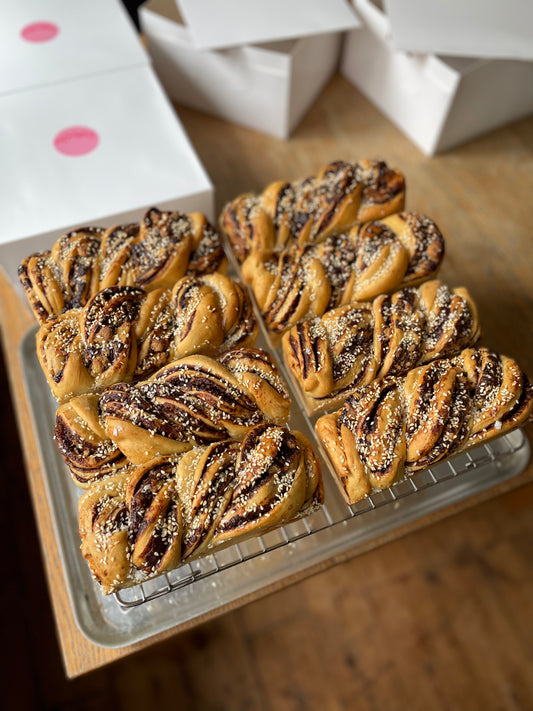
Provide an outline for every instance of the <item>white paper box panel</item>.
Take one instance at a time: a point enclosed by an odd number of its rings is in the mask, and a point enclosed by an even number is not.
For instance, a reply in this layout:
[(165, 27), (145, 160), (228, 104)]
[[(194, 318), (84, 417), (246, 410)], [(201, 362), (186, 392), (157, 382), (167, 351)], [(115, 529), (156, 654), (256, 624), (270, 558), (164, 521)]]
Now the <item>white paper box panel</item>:
[(215, 220), (213, 187), (153, 70), (149, 66), (129, 69), (16, 93), (0, 97), (2, 170), (0, 174), (0, 263), (17, 286), (17, 266), (28, 253), (48, 249), (59, 235), (75, 227), (95, 225), (108, 226), (138, 220), (149, 207), (203, 212), (211, 221)]
[(533, 60), (533, 2), (529, 0), (385, 0), (385, 8), (390, 21), (392, 42), (395, 48), (408, 51), (478, 58), (500, 58)]
[(388, 18), (376, 5), (367, 0), (356, 0), (355, 5), (366, 27), (348, 34), (345, 39), (339, 71), (428, 156), (449, 149), (505, 124), (533, 113), (533, 63), (513, 60), (477, 60), (469, 58), (443, 57), (430, 54), (413, 54), (395, 50), (392, 46)]
[(154, 68), (170, 98), (178, 104), (192, 108), (242, 126), (283, 139), (288, 138), (322, 90), (338, 66), (342, 37), (339, 32), (269, 44), (239, 47), (226, 50), (198, 51), (192, 45), (188, 28), (152, 10), (149, 2), (140, 12), (141, 26), (147, 41)]
[(189, 29), (193, 47), (197, 49), (220, 49), (245, 45), (299, 38), (333, 32), (342, 32), (360, 26), (359, 20), (347, 0), (273, 0), (202, 0), (177, 0), (177, 4)]
[(137, 65), (149, 64), (149, 57), (128, 14), (120, 0), (33, 0), (0, 0), (0, 94), (16, 91)]

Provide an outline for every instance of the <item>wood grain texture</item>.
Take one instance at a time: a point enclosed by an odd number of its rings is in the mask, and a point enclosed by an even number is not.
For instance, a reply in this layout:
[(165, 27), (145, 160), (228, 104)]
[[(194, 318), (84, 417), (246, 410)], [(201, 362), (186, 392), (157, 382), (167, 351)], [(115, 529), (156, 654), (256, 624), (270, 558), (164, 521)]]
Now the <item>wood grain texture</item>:
[[(415, 533), (406, 527), (401, 538), (309, 577), (254, 601), (188, 630), (173, 631), (129, 648), (109, 650), (90, 644), (76, 628), (67, 597), (18, 360), (18, 342), (34, 320), (4, 276), (0, 278), (0, 308), (4, 354), (55, 628), (65, 676), (76, 680), (89, 709), (111, 693), (118, 707), (141, 708), (141, 701), (179, 704), (192, 709), (345, 709), (357, 701), (357, 709), (523, 709), (532, 708), (533, 573), (530, 555), (533, 527), (533, 465), (506, 486), (469, 501), (428, 520)], [(533, 373), (533, 221), (530, 198), (533, 187), (533, 118), (520, 121), (440, 156), (427, 159), (340, 76), (334, 78), (289, 141), (280, 141), (177, 106), (178, 113), (216, 188), (217, 210), (242, 191), (262, 189), (270, 180), (303, 178), (334, 159), (381, 158), (404, 171), (407, 181), (407, 208), (425, 212), (441, 227), (447, 243), (441, 277), (451, 286), (466, 285), (479, 306), (484, 343), (515, 358), (526, 372)], [(44, 683), (39, 692), (49, 708), (71, 708), (73, 688), (61, 690), (61, 699)]]

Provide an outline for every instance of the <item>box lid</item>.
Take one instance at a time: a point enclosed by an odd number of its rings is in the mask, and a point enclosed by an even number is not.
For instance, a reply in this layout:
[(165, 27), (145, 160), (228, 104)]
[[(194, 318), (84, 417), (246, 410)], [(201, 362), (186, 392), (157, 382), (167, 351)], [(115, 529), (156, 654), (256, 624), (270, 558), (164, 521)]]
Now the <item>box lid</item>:
[(0, 94), (21, 90), (113, 70), (120, 68), (149, 63), (149, 57), (138, 36), (135, 26), (120, 0), (45, 0), (25, 0), (21, 3), (10, 0), (0, 0)]
[(533, 60), (533, 3), (525, 0), (445, 0), (385, 0), (385, 7), (390, 19), (391, 37), (394, 48), (407, 51), (471, 57)]
[(2, 218), (0, 229), (0, 247), (20, 239), (69, 226), (105, 224), (101, 218), (155, 205), (159, 206), (180, 196), (189, 196), (212, 191), (212, 185), (167, 97), (149, 65), (51, 85), (0, 97), (0, 111), (3, 120), (0, 135), (0, 153), (3, 163), (0, 179), (0, 207)]
[(182, 16), (190, 30), (195, 49), (215, 49), (247, 44), (252, 44), (353, 29), (360, 26), (359, 19), (346, 0), (296, 0), (234, 0), (176, 0)]
[[(253, 67), (259, 70), (280, 75), (288, 72), (290, 62), (299, 42), (296, 38), (252, 45), (244, 45), (217, 50), (203, 50), (198, 56), (198, 62), (189, 62), (187, 69), (188, 74), (196, 81), (201, 80), (200, 74), (205, 71), (205, 60), (220, 66), (226, 61), (245, 62), (248, 67)], [(159, 39), (174, 44), (176, 48), (195, 52), (189, 28), (176, 20), (177, 14), (172, 13), (172, 6), (176, 7), (175, 0), (148, 0), (140, 9), (139, 13), (141, 28), (150, 46), (150, 39), (155, 36)], [(231, 75), (226, 78), (231, 83)]]

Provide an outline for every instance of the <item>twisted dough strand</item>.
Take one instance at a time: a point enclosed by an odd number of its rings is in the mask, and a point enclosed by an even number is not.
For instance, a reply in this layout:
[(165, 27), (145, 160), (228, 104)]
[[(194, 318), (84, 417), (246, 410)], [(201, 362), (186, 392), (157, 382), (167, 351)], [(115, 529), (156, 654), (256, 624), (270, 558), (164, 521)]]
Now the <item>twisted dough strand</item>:
[(152, 573), (159, 573), (173, 568), (181, 561), (182, 521), (181, 507), (177, 495), (173, 460), (161, 460), (135, 468), (129, 477), (126, 492), (126, 501), (129, 511), (129, 539), (131, 547), (131, 562), (134, 567)]
[(322, 499), (317, 461), (307, 441), (298, 433), (292, 434), (285, 428), (262, 424), (250, 431), (242, 443), (236, 465), (236, 481), (229, 504), (221, 517), (213, 534), (213, 543), (218, 544), (232, 540), (237, 532), (241, 538), (253, 534), (258, 529), (270, 528), (295, 518), (299, 512), (314, 508)]
[(35, 317), (41, 324), (50, 316), (58, 316), (69, 309), (83, 307), (99, 290), (112, 286), (137, 286), (147, 290), (171, 288), (175, 282), (187, 273), (199, 276), (225, 269), (225, 259), (221, 240), (215, 229), (201, 213), (184, 214), (150, 208), (139, 224), (129, 224), (106, 229), (98, 227), (80, 228), (60, 237), (49, 251), (29, 255), (19, 266), (19, 278)]
[(370, 303), (354, 303), (331, 310), (321, 317), (299, 323), (283, 335), (282, 342), (285, 362), (301, 388), (309, 407), (314, 411), (337, 405), (357, 388), (389, 375), (400, 375), (417, 366), (440, 357), (448, 357), (475, 343), (479, 336), (480, 328), (475, 305), (465, 288), (452, 289), (433, 279), (416, 288), (404, 288), (390, 295), (380, 295)]
[(98, 411), (99, 400), (97, 395), (89, 394), (74, 398), (60, 407), (56, 413), (56, 422), (54, 432), (54, 438), (57, 446), (76, 484), (82, 488), (86, 488), (94, 482), (118, 471), (128, 465), (128, 461), (114, 442), (110, 440), (101, 424)]
[(121, 473), (104, 479), (96, 483), (80, 498), (78, 506), (79, 533), (81, 540), (81, 551), (88, 564), (93, 577), (99, 583), (104, 594), (108, 594), (130, 583), (133, 572), (129, 531), (130, 516), (126, 501), (126, 491), (130, 474), (129, 470), (124, 469)]
[(258, 196), (250, 193), (241, 195), (226, 205), (220, 219), (221, 228), (227, 235), (238, 260), (242, 262), (253, 252), (267, 250), (279, 250), (294, 244), (302, 245), (319, 243), (334, 233), (358, 223), (377, 219), (403, 210), (405, 198), (405, 180), (401, 173), (388, 167), (384, 161), (361, 160), (355, 163), (336, 161), (322, 168), (316, 176), (293, 182), (277, 181), (270, 184)]
[(374, 381), (356, 391), (338, 412), (320, 417), (315, 427), (337, 474), (348, 503), (354, 503), (374, 489), (384, 489), (402, 476), (431, 466), (457, 453), (522, 425), (530, 419), (533, 411), (533, 387), (514, 360), (493, 353), (485, 348), (469, 348), (453, 358), (436, 360), (412, 370), (404, 377), (390, 376)]
[(213, 536), (222, 516), (229, 505), (235, 485), (235, 469), (240, 449), (240, 443), (228, 440), (210, 445), (202, 450), (195, 449), (183, 455), (176, 470), (178, 493), (183, 505), (185, 528), (183, 539), (183, 557), (187, 558), (192, 555), (198, 556), (205, 552), (213, 540)]

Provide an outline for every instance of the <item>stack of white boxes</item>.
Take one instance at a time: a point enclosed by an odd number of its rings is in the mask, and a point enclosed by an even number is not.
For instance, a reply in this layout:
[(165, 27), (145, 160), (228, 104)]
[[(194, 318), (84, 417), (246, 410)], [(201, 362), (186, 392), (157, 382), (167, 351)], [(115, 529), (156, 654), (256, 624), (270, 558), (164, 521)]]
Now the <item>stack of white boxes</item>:
[(91, 225), (107, 226), (139, 220), (150, 206), (187, 211), (198, 210), (214, 220), (214, 193), (212, 185), (156, 75), (135, 28), (120, 0), (48, 0), (44, 4), (39, 0), (0, 0), (0, 114), (2, 118), (0, 192), (0, 265), (18, 288), (17, 266), (31, 252), (48, 249), (61, 234), (76, 227)]
[(344, 32), (361, 25), (348, 0), (244, 0), (149, 0), (140, 8), (140, 23), (156, 70), (169, 96), (177, 103), (281, 139), (289, 137), (338, 67)]
[(337, 68), (424, 152), (430, 156), (533, 112), (533, 4), (518, 0), (365, 0), (167, 0), (147, 0), (140, 8), (140, 24), (149, 46), (147, 53), (121, 0), (23, 0), (0, 0), (0, 111), (2, 115), (0, 193), (0, 264), (18, 287), (17, 266), (29, 252), (48, 249), (62, 232), (85, 225), (107, 226), (140, 219), (149, 206), (187, 211), (198, 210), (214, 220), (214, 189), (173, 108), (171, 101), (280, 138), (288, 138)]
[(514, 120), (530, 115), (533, 111), (533, 3), (521, 0), (386, 0), (353, 0), (353, 4), (363, 23), (363, 27), (347, 34), (339, 70), (425, 153), (430, 156), (449, 149)]

